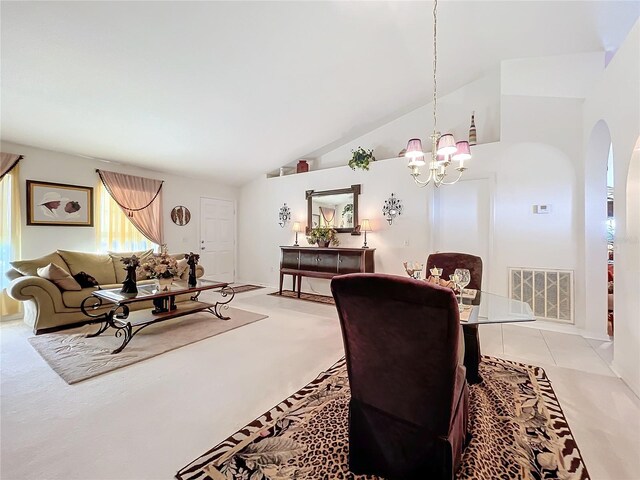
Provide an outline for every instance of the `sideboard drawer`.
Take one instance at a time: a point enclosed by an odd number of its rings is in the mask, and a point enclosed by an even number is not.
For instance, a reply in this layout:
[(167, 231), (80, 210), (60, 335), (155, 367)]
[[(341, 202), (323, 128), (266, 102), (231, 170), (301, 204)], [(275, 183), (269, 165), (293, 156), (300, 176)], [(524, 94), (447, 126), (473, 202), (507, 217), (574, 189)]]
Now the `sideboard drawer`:
[(299, 269), (299, 251), (295, 251), (283, 250), (282, 255), (282, 259), (281, 268)]
[(316, 258), (317, 264), (317, 271), (322, 272), (330, 273), (334, 273), (334, 274), (338, 272), (338, 255), (332, 254), (319, 253)]
[(340, 252), (339, 256), (338, 265), (338, 273), (341, 274), (354, 273), (358, 273), (363, 271), (362, 266), (362, 254), (359, 252)]
[(300, 265), (299, 269), (302, 270), (313, 271), (317, 271), (317, 253), (312, 251), (308, 252), (304, 252), (300, 251)]

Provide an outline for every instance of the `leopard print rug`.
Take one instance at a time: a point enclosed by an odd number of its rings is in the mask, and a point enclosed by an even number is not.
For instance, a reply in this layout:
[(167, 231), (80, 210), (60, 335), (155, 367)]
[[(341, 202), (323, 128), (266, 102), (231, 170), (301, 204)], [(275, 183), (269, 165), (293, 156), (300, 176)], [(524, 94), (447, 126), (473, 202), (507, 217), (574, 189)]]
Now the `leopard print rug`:
[[(490, 357), (482, 357), (481, 372), (484, 382), (470, 387), (469, 427), (472, 439), (466, 448), (456, 478), (462, 480), (512, 479), (533, 480), (588, 480), (589, 475), (550, 382), (542, 368)], [(375, 479), (379, 477), (355, 475), (348, 471), (348, 406), (350, 395), (345, 363), (344, 358), (302, 389), (179, 471), (175, 477), (180, 480), (287, 480), (344, 479), (354, 480)]]

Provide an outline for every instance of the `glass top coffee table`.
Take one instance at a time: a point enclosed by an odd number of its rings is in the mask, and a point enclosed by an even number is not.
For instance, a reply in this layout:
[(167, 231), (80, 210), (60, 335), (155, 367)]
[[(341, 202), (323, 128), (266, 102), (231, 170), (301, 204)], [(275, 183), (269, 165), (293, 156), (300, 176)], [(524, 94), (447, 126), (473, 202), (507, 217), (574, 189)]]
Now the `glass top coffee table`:
[(463, 304), (460, 308), (460, 322), (463, 327), (465, 350), (464, 364), (467, 370), (467, 381), (471, 384), (481, 383), (482, 379), (479, 372), (479, 366), (481, 358), (478, 326), (484, 324), (514, 323), (536, 321), (536, 319), (530, 306), (524, 302), (511, 299), (507, 297), (486, 292), (479, 292), (472, 301), (463, 297)]
[[(222, 315), (222, 310), (227, 309), (235, 294), (234, 290), (228, 283), (199, 279), (194, 287), (189, 287), (186, 281), (175, 281), (168, 289), (161, 290), (158, 286), (151, 284), (138, 284), (138, 294), (122, 294), (119, 288), (93, 291), (91, 296), (84, 299), (81, 305), (81, 309), (84, 314), (92, 319), (92, 323), (101, 322), (100, 330), (86, 337), (94, 337), (100, 335), (110, 327), (116, 330), (115, 337), (124, 336), (122, 344), (111, 353), (116, 354), (121, 352), (139, 331), (150, 325), (171, 319), (203, 311), (208, 312), (220, 319), (226, 320), (230, 318)], [(217, 290), (224, 300), (214, 303), (201, 302), (197, 299), (204, 290)], [(152, 301), (154, 307), (130, 312), (129, 305), (145, 301)], [(107, 312), (95, 313), (105, 303), (114, 305)], [(174, 298), (178, 295), (190, 295), (189, 300), (176, 303)]]

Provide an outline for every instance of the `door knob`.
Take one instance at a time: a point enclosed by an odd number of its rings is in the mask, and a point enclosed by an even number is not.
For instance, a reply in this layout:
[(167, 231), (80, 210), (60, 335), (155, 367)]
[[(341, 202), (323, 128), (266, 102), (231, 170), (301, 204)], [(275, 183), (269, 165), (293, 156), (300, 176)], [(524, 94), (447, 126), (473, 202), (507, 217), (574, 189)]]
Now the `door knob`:
[(205, 250), (205, 249), (204, 245), (202, 248), (201, 246), (201, 250)]
[(206, 242), (203, 240), (201, 240), (201, 243), (203, 244)]

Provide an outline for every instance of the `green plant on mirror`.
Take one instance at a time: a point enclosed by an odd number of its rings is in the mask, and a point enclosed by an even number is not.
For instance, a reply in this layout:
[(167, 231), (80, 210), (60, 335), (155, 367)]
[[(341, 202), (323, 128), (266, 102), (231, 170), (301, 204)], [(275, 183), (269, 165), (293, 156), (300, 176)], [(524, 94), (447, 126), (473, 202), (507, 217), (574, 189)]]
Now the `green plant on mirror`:
[(370, 162), (375, 161), (375, 157), (373, 155), (373, 150), (365, 150), (361, 147), (358, 147), (358, 149), (352, 151), (352, 157), (348, 164), (352, 170), (356, 170), (357, 167), (363, 170), (369, 170)]
[(331, 243), (331, 245), (338, 246), (340, 242), (337, 237), (337, 231), (331, 227), (321, 226), (311, 228), (306, 238), (309, 244), (317, 244), (321, 247), (328, 247)]

